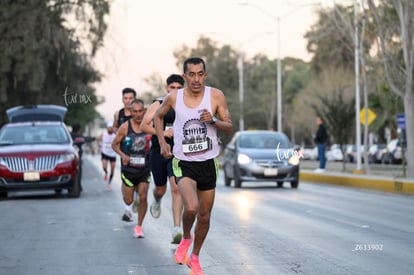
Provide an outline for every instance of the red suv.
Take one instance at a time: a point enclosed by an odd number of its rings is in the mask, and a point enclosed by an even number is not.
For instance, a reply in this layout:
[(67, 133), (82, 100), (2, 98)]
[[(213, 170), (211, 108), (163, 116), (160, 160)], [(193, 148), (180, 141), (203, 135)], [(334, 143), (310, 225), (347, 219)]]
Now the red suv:
[(6, 112), (9, 119), (9, 123), (3, 126), (0, 131), (0, 197), (7, 197), (8, 191), (42, 189), (52, 189), (57, 193), (61, 193), (63, 189), (68, 189), (68, 197), (79, 197), (81, 189), (80, 180), (80, 160), (69, 131), (63, 120), (67, 110), (64, 106), (50, 105), (35, 105), (33, 106), (19, 106), (8, 109)]

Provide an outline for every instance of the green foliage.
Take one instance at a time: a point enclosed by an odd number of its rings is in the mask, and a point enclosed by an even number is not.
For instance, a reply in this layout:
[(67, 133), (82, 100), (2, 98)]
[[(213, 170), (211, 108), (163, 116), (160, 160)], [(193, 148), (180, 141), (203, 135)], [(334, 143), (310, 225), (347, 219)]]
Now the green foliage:
[(344, 100), (343, 91), (332, 91), (333, 97), (329, 99), (328, 97), (318, 96), (318, 98), (322, 103), (322, 107), (312, 106), (316, 112), (317, 116), (321, 116), (325, 121), (330, 135), (336, 143), (342, 145), (350, 143), (355, 123), (355, 100), (348, 101)]
[(166, 95), (165, 84), (166, 86), (166, 78), (163, 77), (157, 73), (154, 73), (149, 76), (144, 79), (144, 80), (149, 87), (150, 87), (152, 92), (148, 91), (144, 91), (140, 94), (143, 94), (139, 97), (144, 101), (146, 105), (150, 105), (153, 101), (156, 98), (161, 97)]
[[(326, 74), (330, 71), (341, 70), (346, 74), (350, 73), (354, 74), (354, 47), (353, 42), (354, 30), (354, 11), (352, 6), (335, 5), (332, 9), (318, 11), (319, 19), (305, 35), (308, 40), (307, 49), (314, 55), (311, 61), (311, 69), (314, 75)], [(364, 29), (364, 35), (358, 34), (363, 39), (360, 54), (364, 54), (365, 67), (361, 68), (360, 75), (366, 74), (367, 83), (359, 82), (368, 86), (368, 105), (377, 115), (377, 119), (369, 126), (371, 130), (380, 134), (379, 139), (383, 139), (384, 128), (389, 127), (394, 130), (395, 124), (395, 114), (403, 112), (402, 100), (389, 90), (389, 86), (385, 84), (384, 71), (381, 66), (382, 58), (378, 51), (380, 47), (378, 43), (378, 26), (372, 18), (373, 9), (366, 9), (357, 17), (360, 32), (363, 20), (367, 21)], [(396, 12), (390, 1), (380, 1), (381, 5), (380, 12), (387, 44), (388, 54), (385, 59), (396, 65), (393, 69), (389, 68), (389, 73), (397, 83), (404, 83), (401, 79), (403, 75), (401, 71), (402, 58), (400, 34)], [(355, 78), (349, 80), (349, 85), (355, 84)], [(321, 102), (315, 106), (323, 106)], [(338, 81), (336, 77), (331, 81)]]
[[(345, 145), (351, 143), (350, 141), (355, 124), (355, 100), (348, 101), (344, 100), (343, 95), (343, 91), (332, 91), (333, 96), (330, 99), (326, 97), (322, 96), (318, 96), (318, 98), (323, 105), (320, 107), (312, 106), (318, 116), (322, 117), (325, 121), (325, 125), (327, 126), (329, 136), (331, 141), (335, 141), (336, 144), (338, 144), (342, 151), (342, 153), (345, 157)], [(345, 158), (343, 164), (343, 170), (345, 170)]]
[(304, 36), (308, 40), (307, 47), (308, 52), (312, 53), (313, 57), (311, 63), (312, 70), (316, 73), (321, 73), (324, 69), (337, 68), (353, 71), (354, 67), (354, 57), (353, 34), (351, 25), (353, 13), (352, 7), (346, 7), (339, 5), (335, 5), (334, 8), (326, 10), (321, 9), (317, 12), (319, 16), (318, 20)]
[(370, 126), (373, 131), (380, 133), (379, 137), (380, 143), (385, 143), (384, 136), (385, 128), (390, 128), (392, 133), (391, 133), (393, 137), (396, 137), (397, 126), (395, 116), (404, 112), (403, 100), (389, 89), (388, 85), (383, 82), (379, 82), (374, 91), (369, 98), (369, 108), (373, 110), (373, 112), (377, 114), (376, 118)]
[(72, 125), (79, 122), (83, 130), (87, 124), (92, 121), (96, 118), (102, 118), (95, 110), (96, 102), (99, 102), (94, 90), (90, 91), (85, 91), (81, 93), (74, 93), (69, 96), (65, 96), (67, 101), (74, 100), (70, 103), (66, 104), (68, 111), (66, 116), (65, 121), (68, 125)]
[(246, 62), (245, 69), (245, 121), (246, 129), (262, 129), (275, 128), (274, 126), (276, 118), (276, 80), (277, 75), (276, 72), (276, 61), (271, 61), (266, 56), (260, 55), (256, 55), (250, 62)]
[(284, 104), (290, 105), (295, 103), (295, 100), (300, 93), (305, 87), (308, 81), (311, 79), (310, 68), (309, 64), (300, 59), (292, 58), (285, 58), (283, 61), (283, 76), (282, 80), (283, 84), (284, 100)]
[[(0, 1), (0, 8), (0, 66), (0, 108), (4, 110), (12, 106), (34, 104), (51, 104), (66, 105), (65, 91), (69, 91), (73, 96), (89, 98), (88, 104), (74, 100), (68, 108), (68, 120), (76, 120), (82, 124), (92, 121), (97, 115), (95, 107), (99, 102), (96, 98), (94, 89), (89, 85), (100, 80), (100, 74), (92, 67), (88, 58), (101, 46), (106, 27), (103, 18), (109, 11), (108, 1), (101, 0), (91, 1), (78, 0), (74, 1), (65, 1), (31, 0), (29, 1)], [(0, 119), (1, 124), (6, 122), (5, 112), (1, 112)], [(75, 27), (68, 27), (76, 21)], [(89, 47), (89, 53), (84, 49)]]

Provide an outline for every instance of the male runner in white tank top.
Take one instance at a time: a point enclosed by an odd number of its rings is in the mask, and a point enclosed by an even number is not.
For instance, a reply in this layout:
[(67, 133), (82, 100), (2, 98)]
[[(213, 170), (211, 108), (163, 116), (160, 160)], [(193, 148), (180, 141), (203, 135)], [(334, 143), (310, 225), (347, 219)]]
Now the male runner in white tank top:
[[(217, 135), (217, 129), (229, 133), (233, 132), (233, 127), (225, 96), (221, 90), (203, 85), (207, 76), (205, 63), (200, 57), (188, 58), (184, 63), (184, 72), (183, 76), (187, 84), (185, 88), (177, 91), (173, 91), (168, 94), (154, 116), (155, 131), (159, 140), (161, 154), (168, 159), (174, 155), (173, 164), (174, 175), (183, 199), (184, 209), (182, 220), (184, 236), (176, 250), (174, 257), (176, 263), (181, 264), (185, 263), (191, 268), (191, 274), (203, 275), (198, 256), (209, 229), (211, 212), (214, 202), (216, 184), (218, 173), (218, 162), (216, 158), (219, 154), (220, 144)], [(174, 145), (172, 154), (170, 145), (166, 142), (163, 131), (163, 118), (171, 109), (175, 109), (174, 134)], [(191, 230), (196, 219), (194, 242), (191, 254), (189, 258), (187, 252), (193, 240)]]
[[(107, 190), (112, 190), (111, 185), (112, 180), (114, 175), (116, 160), (117, 153), (112, 149), (112, 143), (116, 135), (113, 129), (113, 123), (114, 122), (110, 121), (107, 123), (107, 127), (104, 132), (100, 134), (96, 141), (101, 152), (101, 158), (102, 168), (104, 172), (104, 181), (107, 182)], [(109, 181), (108, 178), (108, 169), (107, 171), (108, 161), (110, 164), (110, 170)]]

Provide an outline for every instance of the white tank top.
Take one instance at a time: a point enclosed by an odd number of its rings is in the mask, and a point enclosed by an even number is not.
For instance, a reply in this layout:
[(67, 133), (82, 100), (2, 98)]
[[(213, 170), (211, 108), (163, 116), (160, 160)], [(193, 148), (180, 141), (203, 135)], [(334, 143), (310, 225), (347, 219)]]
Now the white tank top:
[(200, 115), (203, 109), (207, 109), (211, 113), (211, 88), (206, 86), (204, 91), (204, 95), (200, 105), (195, 108), (189, 108), (184, 103), (184, 89), (178, 89), (175, 106), (175, 120), (173, 125), (174, 133), (174, 139), (173, 156), (180, 160), (191, 161), (203, 161), (217, 157), (219, 154), (220, 149), (218, 141), (217, 132), (216, 128), (212, 125), (208, 123), (204, 123), (200, 121)]
[(106, 155), (112, 157), (116, 157), (117, 154), (116, 153), (112, 148), (112, 142), (114, 139), (116, 135), (115, 133), (110, 134), (106, 131), (104, 131), (101, 144), (101, 152)]

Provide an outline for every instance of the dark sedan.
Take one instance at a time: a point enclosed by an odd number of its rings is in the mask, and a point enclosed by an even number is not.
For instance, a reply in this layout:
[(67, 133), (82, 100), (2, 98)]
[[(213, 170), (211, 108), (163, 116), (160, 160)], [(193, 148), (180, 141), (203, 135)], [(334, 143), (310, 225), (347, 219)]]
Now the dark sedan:
[[(50, 107), (45, 105), (36, 107), (23, 107), (13, 108), (8, 114), (10, 123), (4, 125), (0, 131), (0, 197), (7, 197), (8, 191), (40, 189), (52, 189), (58, 193), (67, 188), (69, 197), (79, 197), (80, 193), (79, 160), (78, 153), (73, 145), (73, 141), (66, 126), (61, 120), (65, 116), (52, 116), (55, 110), (53, 105)], [(58, 112), (66, 112), (66, 107), (58, 108)], [(49, 112), (50, 117), (44, 115)]]
[(235, 133), (232, 139), (225, 149), (223, 161), (223, 167), (225, 182), (225, 186), (230, 186), (233, 179), (236, 187), (241, 187), (242, 182), (253, 181), (261, 182), (266, 181), (271, 181), (276, 183), (278, 187), (282, 187), (284, 182), (290, 182), (291, 188), (297, 188), (299, 183), (300, 157), (300, 152), (291, 143), (288, 137), (283, 133), (272, 131), (257, 130), (253, 131), (240, 131)]

